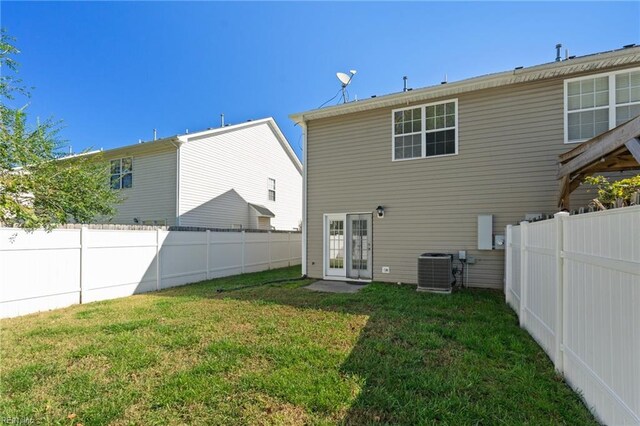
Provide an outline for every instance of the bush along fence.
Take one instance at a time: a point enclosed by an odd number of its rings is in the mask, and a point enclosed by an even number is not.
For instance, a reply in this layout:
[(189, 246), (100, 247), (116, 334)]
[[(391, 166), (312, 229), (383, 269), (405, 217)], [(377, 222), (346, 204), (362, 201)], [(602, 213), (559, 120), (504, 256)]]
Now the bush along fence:
[(505, 288), (506, 302), (518, 313), (520, 325), (530, 333), (546, 352), (554, 363), (556, 370), (563, 375), (570, 386), (582, 395), (586, 403), (604, 424), (640, 424), (640, 206), (622, 208), (573, 216), (559, 212), (553, 219), (534, 223), (523, 222), (518, 226), (507, 226), (507, 246), (505, 264)]
[(275, 232), (171, 231), (163, 229), (132, 230), (96, 229), (82, 227), (78, 229), (56, 229), (50, 232), (36, 231), (30, 233), (14, 228), (0, 228), (0, 318), (19, 316), (34, 312), (163, 289), (213, 278), (295, 265), (301, 263), (301, 234), (297, 232)]

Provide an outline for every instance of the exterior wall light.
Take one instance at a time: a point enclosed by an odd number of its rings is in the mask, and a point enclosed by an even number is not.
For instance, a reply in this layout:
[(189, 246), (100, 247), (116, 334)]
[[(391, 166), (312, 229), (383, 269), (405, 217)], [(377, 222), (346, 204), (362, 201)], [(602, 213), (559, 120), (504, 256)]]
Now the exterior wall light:
[(376, 209), (377, 214), (378, 218), (383, 218), (384, 216), (384, 207), (382, 206), (378, 206)]

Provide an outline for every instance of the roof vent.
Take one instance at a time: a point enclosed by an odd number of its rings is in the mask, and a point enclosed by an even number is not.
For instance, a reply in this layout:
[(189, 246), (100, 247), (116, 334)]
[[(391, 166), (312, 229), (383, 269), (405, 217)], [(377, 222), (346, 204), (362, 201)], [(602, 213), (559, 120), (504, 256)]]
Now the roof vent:
[(556, 47), (556, 56), (555, 61), (557, 62), (561, 61), (561, 53), (562, 44), (558, 43), (555, 47)]
[(519, 66), (515, 68), (515, 70), (519, 70), (523, 69), (523, 66)]
[(633, 44), (624, 45), (623, 48), (626, 48), (624, 49), (634, 47), (637, 45), (633, 43)]

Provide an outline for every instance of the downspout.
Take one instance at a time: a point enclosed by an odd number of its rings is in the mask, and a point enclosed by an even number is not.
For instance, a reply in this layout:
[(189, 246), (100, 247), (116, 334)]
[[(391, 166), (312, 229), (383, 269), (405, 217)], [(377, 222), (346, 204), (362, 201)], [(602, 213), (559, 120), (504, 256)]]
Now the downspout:
[(176, 226), (180, 226), (180, 176), (181, 164), (180, 147), (185, 142), (177, 138), (174, 140), (169, 142), (176, 148), (176, 208), (175, 215), (176, 213), (176, 218), (175, 222)]
[(308, 158), (307, 151), (308, 151), (307, 146), (308, 141), (307, 134), (307, 125), (303, 115), (300, 123), (302, 131), (303, 166), (303, 193), (302, 224), (302, 275), (307, 276), (307, 234), (308, 236), (307, 227), (307, 174), (308, 166), (307, 162)]

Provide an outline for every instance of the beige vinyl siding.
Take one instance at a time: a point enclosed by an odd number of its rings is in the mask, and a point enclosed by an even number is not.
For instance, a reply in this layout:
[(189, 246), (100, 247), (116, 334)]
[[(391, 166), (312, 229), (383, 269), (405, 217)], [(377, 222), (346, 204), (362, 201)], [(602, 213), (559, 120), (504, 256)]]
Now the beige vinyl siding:
[(129, 152), (119, 152), (115, 155), (105, 155), (105, 161), (126, 157), (133, 157), (133, 183), (132, 188), (118, 190), (125, 198), (124, 202), (116, 207), (118, 211), (110, 223), (125, 224), (134, 224), (133, 218), (139, 218), (141, 222), (147, 220), (161, 220), (166, 219), (168, 225), (175, 225), (176, 213), (176, 149), (172, 147), (166, 147), (150, 148), (150, 151), (133, 150)]
[[(417, 278), (416, 257), (423, 252), (455, 252), (465, 249), (477, 262), (469, 267), (469, 286), (503, 288), (504, 250), (477, 251), (477, 215), (494, 214), (494, 234), (503, 234), (505, 226), (522, 220), (526, 213), (556, 213), (558, 183), (555, 177), (557, 156), (575, 146), (563, 144), (563, 78), (549, 80), (485, 90), (458, 95), (458, 155), (392, 162), (392, 107), (310, 121), (308, 125), (308, 170), (308, 274), (313, 277), (323, 277), (323, 214), (374, 211), (379, 204), (385, 206), (385, 218), (373, 218), (373, 280), (415, 283)], [(572, 206), (579, 206), (581, 195), (573, 195)], [(390, 267), (390, 274), (381, 274), (382, 265)]]

